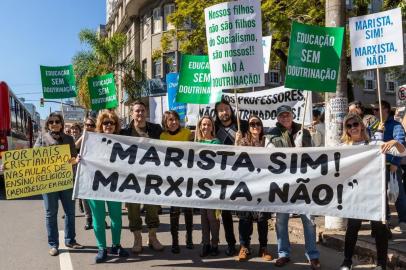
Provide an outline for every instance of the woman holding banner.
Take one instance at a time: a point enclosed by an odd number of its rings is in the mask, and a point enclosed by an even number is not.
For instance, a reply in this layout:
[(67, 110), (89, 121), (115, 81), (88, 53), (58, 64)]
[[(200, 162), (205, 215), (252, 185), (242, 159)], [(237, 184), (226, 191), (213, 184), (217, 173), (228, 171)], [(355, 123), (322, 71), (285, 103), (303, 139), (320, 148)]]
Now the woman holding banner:
[[(175, 111), (166, 111), (163, 116), (162, 123), (163, 131), (160, 136), (160, 140), (181, 141), (192, 141), (192, 134), (190, 130), (186, 128), (182, 128), (180, 125), (180, 119), (179, 114)], [(170, 227), (172, 238), (172, 246), (171, 251), (176, 254), (180, 252), (179, 241), (178, 237), (179, 225), (179, 219), (182, 208), (178, 207), (170, 207)], [(193, 208), (183, 208), (185, 218), (186, 232), (186, 246), (189, 250), (194, 248), (192, 239), (193, 223)]]
[[(367, 133), (367, 129), (362, 120), (357, 114), (350, 113), (345, 117), (343, 125), (343, 133), (342, 140), (344, 145), (367, 145), (372, 143)], [(372, 232), (374, 230), (375, 241), (377, 252), (377, 265), (376, 269), (386, 269), (388, 246), (388, 227), (380, 221), (371, 221)], [(361, 227), (362, 220), (356, 219), (348, 219), (347, 228), (345, 237), (344, 260), (339, 270), (348, 270), (352, 269), (352, 258), (356, 244), (358, 233)], [(382, 133), (382, 130), (379, 130), (382, 126), (378, 130), (378, 135)]]
[[(65, 245), (70, 248), (77, 249), (83, 248), (83, 246), (77, 243), (75, 239), (75, 202), (72, 198), (73, 188), (61, 191), (48, 193), (42, 195), (43, 197), (46, 214), (46, 226), (48, 234), (48, 243), (50, 248), (49, 253), (51, 256), (55, 256), (59, 254), (59, 237), (57, 221), (58, 211), (59, 205), (58, 200), (61, 200), (65, 214), (65, 226), (64, 230), (65, 234)], [(64, 133), (64, 121), (62, 115), (55, 113), (51, 113), (48, 117), (45, 123), (45, 132), (40, 135), (35, 143), (34, 147), (42, 147), (46, 146), (67, 144), (70, 146), (70, 150), (72, 157), (76, 157), (77, 154), (74, 142), (72, 137)]]
[[(268, 220), (270, 217), (270, 213), (260, 212), (250, 212), (247, 211), (243, 212), (237, 212), (239, 219), (239, 227), (240, 249), (237, 259), (239, 261), (247, 261), (251, 253), (250, 248), (250, 240), (253, 230), (253, 221), (256, 220), (258, 232), (259, 242), (260, 246), (258, 256), (267, 261), (271, 261), (272, 257), (267, 250), (268, 224)], [(257, 115), (251, 115), (248, 120), (249, 129), (244, 137), (242, 136), (241, 132), (237, 132), (236, 137), (237, 145), (242, 146), (264, 147), (264, 141), (265, 143), (263, 123)]]
[[(121, 238), (122, 220), (122, 206), (121, 202), (94, 200), (88, 200), (88, 203), (91, 209), (94, 231), (98, 249), (98, 253), (95, 258), (95, 263), (101, 263), (107, 259), (106, 236), (106, 222), (105, 224), (106, 213), (105, 204), (107, 204), (109, 215), (111, 220), (112, 246), (110, 250), (110, 254), (117, 255), (120, 257), (128, 257), (129, 253), (120, 245)], [(96, 128), (97, 132), (109, 134), (118, 134), (120, 130), (120, 126), (118, 117), (115, 112), (106, 110), (100, 113), (97, 119)]]
[[(220, 221), (221, 211), (213, 209), (201, 209), (201, 215), (202, 237), (202, 250), (200, 254), (201, 257), (205, 257), (209, 255), (216, 256), (218, 255), (219, 232), (220, 230)], [(197, 126), (197, 141), (201, 143), (210, 144), (221, 144), (220, 140), (215, 137), (215, 133), (214, 122), (211, 117), (206, 115), (199, 119)], [(210, 233), (211, 235), (211, 242), (210, 239)]]

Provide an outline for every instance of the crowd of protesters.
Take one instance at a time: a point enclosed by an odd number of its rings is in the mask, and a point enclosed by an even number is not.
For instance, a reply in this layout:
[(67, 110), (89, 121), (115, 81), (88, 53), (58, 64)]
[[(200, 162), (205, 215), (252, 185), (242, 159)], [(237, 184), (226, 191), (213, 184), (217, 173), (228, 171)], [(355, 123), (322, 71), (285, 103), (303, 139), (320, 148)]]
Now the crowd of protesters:
[[(63, 117), (56, 113), (51, 113), (45, 122), (45, 130), (38, 138), (35, 147), (63, 144), (69, 144), (72, 156), (71, 163), (75, 166), (80, 160), (79, 154), (83, 139), (82, 128), (86, 131), (173, 141), (194, 141), (200, 143), (260, 147), (300, 147), (323, 146), (325, 133), (324, 112), (316, 109), (313, 113), (313, 124), (307, 129), (293, 121), (293, 112), (291, 107), (284, 105), (277, 108), (277, 124), (265, 134), (263, 123), (257, 115), (251, 115), (247, 121), (242, 120), (238, 121), (231, 106), (225, 99), (215, 104), (215, 119), (205, 115), (198, 120), (195, 133), (182, 126), (178, 113), (174, 111), (168, 111), (163, 114), (162, 125), (147, 122), (147, 107), (142, 101), (136, 101), (131, 105), (132, 121), (126, 128), (120, 128), (120, 120), (113, 110), (101, 111), (96, 119), (89, 117), (85, 119), (83, 127), (79, 122), (65, 129)], [(399, 195), (395, 205), (398, 215), (398, 226), (394, 229), (400, 232), (406, 232), (406, 171), (406, 162), (402, 164), (402, 157), (406, 152), (403, 146), (405, 139), (404, 122), (399, 115), (392, 116), (389, 102), (382, 101), (382, 107), (377, 103), (374, 109), (374, 115), (367, 114), (361, 102), (356, 101), (349, 104), (348, 114), (343, 121), (342, 146), (382, 144), (382, 151), (386, 153), (386, 176), (388, 181), (390, 173), (398, 175)], [(271, 261), (272, 257), (268, 250), (268, 222), (273, 213), (257, 212), (239, 212), (235, 213), (239, 220), (238, 226), (239, 250), (235, 247), (237, 243), (233, 223), (233, 211), (200, 208), (201, 216), (202, 239), (197, 242), (202, 244), (200, 257), (217, 256), (219, 251), (220, 218), (222, 220), (227, 247), (224, 253), (228, 256), (236, 256), (236, 261), (246, 261), (253, 255), (250, 243), (253, 230), (253, 222), (257, 223), (259, 242), (258, 256), (265, 261)], [(109, 254), (128, 258), (129, 252), (121, 246), (122, 216), (122, 202), (91, 200), (79, 200), (79, 209), (86, 214), (85, 230), (93, 229), (98, 249), (95, 259), (96, 263), (104, 262)], [(57, 217), (59, 200), (61, 201), (65, 215), (65, 244), (68, 248), (79, 249), (84, 248), (75, 239), (75, 203), (72, 199), (72, 189), (43, 194), (45, 210), (46, 227), (48, 234), (49, 255), (56, 256), (59, 252)], [(164, 249), (157, 236), (157, 230), (160, 225), (159, 213), (160, 205), (143, 205), (132, 203), (126, 203), (129, 227), (134, 237), (132, 252), (138, 254), (142, 252), (142, 225), (141, 212), (145, 211), (145, 223), (148, 229), (148, 244), (153, 250), (160, 251)], [(193, 208), (170, 207), (170, 230), (172, 238), (171, 252), (176, 254), (181, 252), (179, 242), (179, 214), (184, 213), (186, 229), (186, 248), (193, 249), (194, 245), (192, 237), (193, 227)], [(281, 268), (290, 262), (291, 249), (289, 239), (288, 221), (291, 215), (287, 213), (275, 213), (276, 219), (277, 254), (274, 265)], [(320, 255), (316, 243), (316, 228), (313, 216), (301, 214), (305, 243), (305, 253), (311, 269), (320, 269)], [(386, 269), (388, 242), (391, 236), (390, 226), (391, 218), (388, 211), (386, 223), (371, 221), (372, 233), (375, 239), (377, 252), (377, 269)], [(336, 269), (347, 270), (352, 269), (352, 258), (362, 220), (348, 219), (343, 264)], [(106, 235), (106, 207), (111, 221), (112, 247), (107, 250)], [(378, 109), (382, 110), (382, 120)]]

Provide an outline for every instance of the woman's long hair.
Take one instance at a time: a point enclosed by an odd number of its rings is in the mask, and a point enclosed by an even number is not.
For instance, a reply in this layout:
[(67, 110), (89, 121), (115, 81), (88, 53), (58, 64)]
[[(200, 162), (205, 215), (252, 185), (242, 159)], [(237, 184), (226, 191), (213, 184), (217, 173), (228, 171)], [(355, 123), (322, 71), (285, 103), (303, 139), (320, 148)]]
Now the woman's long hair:
[(106, 118), (107, 119), (113, 120), (115, 123), (115, 127), (114, 134), (118, 134), (120, 130), (120, 124), (119, 119), (117, 115), (114, 111), (110, 111), (107, 110), (100, 112), (97, 118), (96, 125), (96, 132), (103, 133), (103, 126), (102, 128), (103, 122)]
[(341, 139), (344, 144), (352, 144), (353, 142), (353, 140), (349, 134), (348, 131), (347, 127), (346, 127), (348, 122), (351, 120), (356, 120), (354, 121), (358, 122), (361, 127), (361, 135), (364, 141), (369, 142), (370, 140), (369, 136), (368, 135), (367, 130), (360, 116), (356, 114), (352, 113), (350, 113), (344, 118), (343, 127), (343, 134)]
[(205, 119), (209, 119), (212, 125), (212, 130), (211, 134), (214, 139), (215, 137), (215, 127), (213, 119), (209, 116), (207, 115), (203, 115), (199, 120), (197, 126), (197, 140), (203, 140), (203, 135), (201, 129), (201, 125), (203, 120)]
[[(264, 129), (262, 120), (256, 115), (253, 114), (249, 117), (248, 121), (248, 125), (252, 119), (255, 119), (259, 121), (261, 125), (261, 131), (259, 135), (259, 140), (262, 144), (262, 142), (264, 138)], [(253, 136), (251, 132), (250, 133), (250, 128), (249, 128), (246, 134), (248, 143), (252, 146), (254, 146)]]

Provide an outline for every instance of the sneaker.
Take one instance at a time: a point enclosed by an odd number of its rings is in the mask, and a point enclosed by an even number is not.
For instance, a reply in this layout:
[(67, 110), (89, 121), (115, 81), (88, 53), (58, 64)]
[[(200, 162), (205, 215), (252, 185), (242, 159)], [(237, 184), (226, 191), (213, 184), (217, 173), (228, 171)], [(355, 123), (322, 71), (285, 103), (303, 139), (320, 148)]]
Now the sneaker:
[(211, 246), (206, 244), (204, 244), (202, 248), (202, 250), (200, 254), (200, 257), (206, 257), (210, 254), (211, 248)]
[(76, 242), (73, 243), (69, 244), (65, 244), (66, 247), (73, 249), (82, 249), (85, 247)]
[(99, 263), (104, 262), (107, 258), (107, 249), (99, 249), (97, 254), (95, 258), (95, 263)]
[(265, 261), (272, 261), (272, 257), (268, 251), (266, 247), (262, 247), (264, 248), (260, 248), (259, 252), (258, 257), (260, 257)]
[(110, 250), (110, 254), (115, 255), (119, 255), (119, 257), (129, 257), (129, 253), (120, 245), (113, 245)]
[(352, 270), (352, 262), (346, 261), (344, 261), (341, 265), (339, 269), (340, 270)]
[(53, 256), (57, 256), (59, 254), (59, 250), (57, 248), (53, 247), (49, 250), (49, 255)]
[(225, 253), (227, 256), (234, 256), (236, 254), (237, 250), (236, 251), (235, 245), (229, 245), (226, 250)]
[(282, 267), (289, 263), (290, 262), (290, 258), (288, 257), (280, 257), (275, 261), (274, 265), (277, 267)]
[(393, 230), (398, 233), (406, 233), (406, 222), (400, 222)]
[(246, 261), (248, 260), (249, 256), (249, 252), (248, 248), (247, 248), (243, 246), (241, 246), (239, 253), (239, 255), (237, 257), (237, 261), (241, 262)]
[(180, 249), (179, 245), (172, 245), (171, 250), (171, 252), (175, 254), (179, 254), (180, 253)]
[(310, 267), (313, 270), (318, 270), (322, 267), (321, 266), (319, 259), (312, 259), (309, 261)]

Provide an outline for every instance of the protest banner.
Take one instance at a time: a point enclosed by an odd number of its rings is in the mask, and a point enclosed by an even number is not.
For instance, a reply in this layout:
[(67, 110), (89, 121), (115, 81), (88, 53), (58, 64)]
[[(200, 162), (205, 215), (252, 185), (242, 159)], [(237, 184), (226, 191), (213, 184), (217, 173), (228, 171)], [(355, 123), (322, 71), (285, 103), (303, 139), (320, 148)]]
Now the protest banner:
[(406, 85), (401, 85), (403, 86), (399, 86), (396, 90), (396, 104), (398, 107), (401, 106), (406, 106)]
[[(255, 114), (259, 116), (263, 122), (264, 127), (274, 127), (277, 121), (276, 116), (276, 111), (279, 106), (283, 105), (287, 105), (291, 106), (294, 114), (294, 121), (301, 123), (305, 115), (305, 124), (311, 124), (312, 118), (312, 97), (309, 95), (306, 113), (306, 117), (304, 111), (305, 102), (304, 97), (304, 91), (295, 89), (287, 89), (282, 86), (276, 88), (246, 93), (241, 93), (237, 95), (240, 119), (244, 120), (248, 120), (250, 114)], [(197, 121), (197, 115), (209, 115), (214, 118), (215, 117), (214, 104), (210, 104), (199, 108), (195, 105), (191, 105), (189, 104), (187, 108), (187, 125), (196, 125)], [(236, 99), (234, 95), (229, 93), (223, 93), (223, 98), (228, 101), (233, 109), (236, 107)]]
[(380, 68), (400, 65), (404, 64), (403, 42), (402, 21), (401, 8), (397, 8), (391, 10), (358, 17), (353, 17), (349, 19), (350, 38), (351, 46), (351, 55), (352, 71)]
[(263, 62), (261, 9), (260, 8), (260, 1), (254, 0), (241, 0), (230, 2), (222, 3), (206, 8), (205, 11), (206, 35), (208, 44), (208, 53), (210, 65), (211, 79), (211, 85), (213, 90), (217, 90), (241, 88), (260, 86), (264, 86), (264, 73), (263, 66), (259, 64)]
[(47, 99), (61, 99), (65, 98), (76, 97), (76, 86), (75, 77), (72, 65), (64, 66), (42, 66), (41, 64), (40, 68), (42, 85), (43, 93), (43, 97)]
[(271, 52), (272, 36), (267, 36), (262, 38), (263, 54), (264, 69), (264, 73), (268, 73), (269, 72), (270, 56)]
[(322, 27), (309, 25), (293, 22), (292, 26), (286, 72), (285, 86), (289, 88), (299, 89), (322, 92), (335, 92), (337, 83), (343, 41), (344, 31), (344, 27)]
[(33, 148), (17, 150), (2, 152), (3, 163), (5, 168), (4, 175), (5, 179), (6, 199), (14, 199), (64, 190), (68, 189), (73, 187), (73, 176), (72, 165), (68, 163), (71, 157), (69, 145), (56, 145), (54, 146)]
[(214, 103), (220, 100), (222, 92), (220, 88), (216, 90), (211, 88), (210, 66), (209, 65), (208, 56), (204, 55), (182, 55), (182, 60), (179, 78), (179, 86), (175, 101), (192, 104), (203, 104)]
[(384, 155), (380, 154), (379, 146), (367, 145), (368, 146), (297, 148), (237, 147), (226, 145), (210, 145), (201, 143), (164, 141), (125, 136), (85, 132), (82, 150), (82, 160), (78, 167), (74, 190), (74, 198), (117, 201), (183, 207), (188, 207), (245, 211), (273, 212), (324, 215), (372, 220), (385, 220), (385, 174)]
[(168, 103), (169, 110), (171, 110), (176, 111), (179, 115), (181, 121), (184, 121), (184, 119), (186, 115), (186, 108), (187, 104), (178, 102), (176, 102), (176, 99), (178, 87), (178, 81), (179, 77), (178, 73), (168, 73), (166, 76), (167, 91)]
[(92, 110), (97, 110), (117, 108), (118, 104), (114, 76), (113, 72), (108, 74), (94, 77), (88, 79), (88, 84), (91, 102), (91, 106)]

